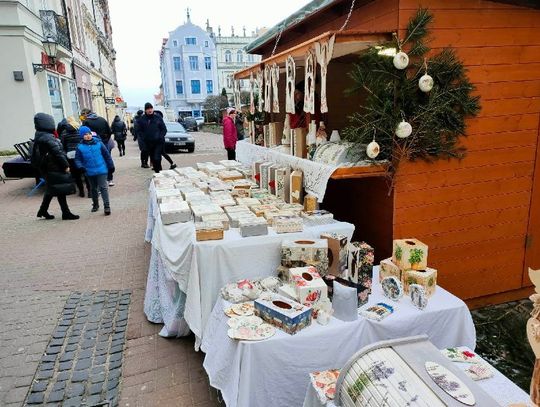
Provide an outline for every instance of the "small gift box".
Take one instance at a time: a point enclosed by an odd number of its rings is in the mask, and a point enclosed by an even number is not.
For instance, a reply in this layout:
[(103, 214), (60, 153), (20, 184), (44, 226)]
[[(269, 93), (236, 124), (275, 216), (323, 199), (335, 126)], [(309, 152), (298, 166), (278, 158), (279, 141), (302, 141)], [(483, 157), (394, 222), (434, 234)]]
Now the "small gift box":
[(223, 209), (218, 205), (214, 204), (205, 204), (203, 205), (192, 205), (191, 208), (192, 211), (196, 221), (201, 221), (203, 215), (213, 214), (215, 213), (220, 214), (218, 213), (223, 213)]
[(180, 197), (180, 191), (174, 188), (169, 188), (165, 189), (156, 189), (156, 193), (157, 203), (161, 203), (163, 198), (166, 197)]
[(278, 216), (273, 218), (273, 222), (272, 224), (273, 228), (276, 233), (284, 233), (303, 232), (303, 225), (302, 218), (295, 216)]
[(289, 167), (283, 167), (276, 170), (276, 180), (275, 178), (276, 186), (275, 193), (276, 197), (288, 203), (290, 196), (289, 198), (290, 190), (290, 171)]
[(320, 263), (320, 262), (328, 264), (328, 241), (324, 239), (299, 239), (297, 240), (283, 240), (281, 248), (281, 264), (286, 267), (293, 267), (300, 264), (296, 262), (302, 262), (306, 264), (314, 265), (314, 263)]
[(235, 160), (220, 160), (219, 163), (225, 167), (230, 169), (233, 168), (241, 167), (242, 165), (241, 163)]
[(290, 175), (290, 192), (289, 203), (296, 203), (303, 204), (303, 173), (299, 170), (294, 170)]
[(250, 218), (243, 217), (239, 218), (238, 224), (239, 222), (240, 233), (242, 237), (266, 235), (268, 234), (268, 226), (267, 222), (263, 219), (255, 216)]
[(224, 231), (222, 222), (218, 221), (214, 221), (210, 222), (195, 222), (196, 240), (198, 241), (215, 240), (219, 240), (223, 239)]
[(244, 178), (243, 174), (236, 170), (226, 170), (224, 171), (220, 171), (218, 174), (219, 179), (226, 181), (240, 180)]
[(347, 236), (334, 233), (324, 233), (319, 236), (323, 239), (327, 240), (328, 248), (328, 261), (329, 273), (338, 277), (346, 277), (348, 257), (348, 240)]
[(202, 221), (205, 222), (215, 222), (217, 221), (222, 223), (224, 231), (225, 230), (229, 230), (230, 226), (230, 220), (228, 216), (224, 213), (218, 214), (214, 214), (202, 215)]
[(260, 205), (260, 200), (254, 197), (250, 197), (252, 198), (236, 198), (236, 201), (238, 205), (240, 205), (250, 207), (257, 205)]
[(402, 270), (407, 270), (411, 269), (416, 270), (424, 269), (427, 267), (428, 251), (428, 246), (417, 239), (412, 238), (410, 239), (397, 239), (393, 241), (392, 261)]
[(362, 283), (364, 279), (370, 279), (369, 285), (371, 288), (371, 279), (373, 274), (374, 250), (370, 245), (365, 242), (353, 242), (348, 244), (348, 276), (349, 280), (355, 283)]
[(292, 211), (295, 215), (300, 216), (303, 210), (303, 206), (299, 204), (280, 203), (275, 205), (281, 210)]
[(311, 226), (322, 225), (334, 222), (333, 214), (325, 210), (315, 210), (308, 212), (302, 212), (302, 217), (307, 225)]
[(260, 218), (255, 215), (250, 211), (245, 212), (241, 211), (242, 212), (233, 212), (228, 214), (229, 220), (230, 218), (230, 223), (231, 227), (236, 228), (240, 227), (240, 221), (242, 220), (246, 220), (261, 219), (264, 224), (268, 225), (266, 220), (262, 218)]
[(318, 205), (317, 198), (315, 195), (311, 194), (307, 194), (304, 198), (304, 211), (306, 212), (310, 212), (315, 211), (318, 209)]
[(426, 267), (425, 269), (419, 270), (407, 270), (403, 272), (403, 282), (404, 290), (405, 294), (408, 294), (410, 285), (415, 284), (420, 285), (424, 287), (425, 293), (428, 298), (434, 294), (436, 288), (437, 282), (437, 270), (432, 268)]
[(257, 216), (264, 216), (265, 211), (266, 212), (277, 212), (278, 210), (277, 206), (271, 205), (266, 204), (264, 205), (256, 205), (250, 206), (251, 211)]
[(255, 314), (267, 322), (292, 335), (311, 324), (312, 309), (295, 301), (275, 293), (264, 295), (254, 301)]
[(289, 281), (295, 289), (299, 303), (311, 306), (318, 301), (327, 298), (327, 286), (313, 266), (307, 266), (309, 267), (289, 268)]
[(191, 220), (191, 212), (188, 203), (179, 199), (175, 200), (170, 200), (166, 202), (162, 202), (159, 206), (161, 215), (162, 223), (165, 225), (181, 222), (187, 222)]
[(379, 283), (384, 278), (392, 276), (394, 277), (403, 283), (403, 274), (401, 270), (398, 266), (393, 263), (391, 258), (381, 260), (379, 271)]

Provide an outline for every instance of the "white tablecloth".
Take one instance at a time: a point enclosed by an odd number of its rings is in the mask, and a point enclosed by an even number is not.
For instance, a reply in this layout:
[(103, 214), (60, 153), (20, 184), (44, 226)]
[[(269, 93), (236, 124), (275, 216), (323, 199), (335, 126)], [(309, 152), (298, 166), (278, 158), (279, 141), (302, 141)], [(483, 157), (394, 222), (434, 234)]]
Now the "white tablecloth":
[[(321, 233), (333, 232), (345, 235), (350, 239), (354, 231), (354, 225), (344, 222), (336, 222), (320, 226), (306, 227), (302, 233), (277, 234), (270, 228), (269, 235), (243, 238), (237, 229), (231, 229), (225, 232), (224, 240), (196, 242), (193, 223), (181, 223), (163, 226), (155, 200), (154, 190), (151, 186), (146, 237), (151, 241), (153, 250), (149, 270), (145, 300), (145, 312), (148, 319), (155, 322), (162, 319), (169, 336), (176, 336), (180, 334), (173, 328), (179, 321), (164, 317), (163, 315), (175, 315), (179, 318), (183, 317), (196, 337), (195, 347), (198, 351), (205, 326), (221, 288), (226, 284), (245, 278), (257, 278), (275, 275), (281, 260), (281, 242), (286, 239), (319, 238)], [(170, 280), (174, 280), (185, 295), (185, 305), (180, 295), (170, 287)]]
[[(315, 322), (309, 327), (292, 336), (278, 330), (275, 336), (260, 342), (238, 341), (230, 339), (227, 335), (228, 328), (223, 310), (227, 303), (219, 297), (206, 328), (201, 348), (206, 354), (204, 365), (212, 386), (220, 390), (228, 407), (242, 406), (289, 407), (301, 406), (309, 383), (308, 373), (319, 370), (341, 368), (352, 355), (365, 345), (382, 340), (425, 334), (439, 348), (444, 348), (464, 345), (474, 348), (476, 340), (475, 328), (469, 311), (465, 303), (439, 286), (424, 311), (416, 310), (407, 297), (394, 304), (396, 312), (380, 322), (371, 321), (360, 317), (357, 321), (345, 322), (333, 318), (328, 326), (322, 326)], [(375, 270), (373, 292), (366, 307), (380, 301), (389, 302), (382, 294)]]
[[(478, 381), (474, 382), (477, 384), (502, 406), (507, 406), (516, 403), (522, 403), (526, 405), (532, 405), (530, 401), (529, 395), (511, 381), (494, 367), (490, 365), (494, 373), (493, 377), (488, 379)], [(307, 390), (303, 405), (303, 407), (335, 407), (335, 403), (332, 401), (322, 404), (311, 382)], [(471, 364), (467, 363), (454, 363), (454, 366), (459, 368), (464, 371)], [(468, 347), (462, 346), (462, 350), (472, 350)], [(481, 358), (488, 366), (488, 362)]]
[(304, 175), (304, 186), (307, 192), (314, 194), (317, 198), (319, 202), (322, 202), (326, 191), (327, 184), (332, 174), (339, 167), (324, 164), (282, 153), (276, 150), (252, 144), (249, 141), (245, 140), (237, 143), (236, 150), (236, 154), (237, 160), (245, 164), (250, 165), (254, 162), (263, 160), (270, 161), (283, 165), (288, 165), (294, 169), (301, 169)]

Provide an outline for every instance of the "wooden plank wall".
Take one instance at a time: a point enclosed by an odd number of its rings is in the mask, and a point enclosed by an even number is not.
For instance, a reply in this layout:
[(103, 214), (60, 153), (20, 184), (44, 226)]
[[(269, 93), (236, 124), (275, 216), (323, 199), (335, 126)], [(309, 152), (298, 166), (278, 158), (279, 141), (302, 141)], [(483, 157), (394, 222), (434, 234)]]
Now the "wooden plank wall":
[(400, 168), (394, 196), (394, 237), (416, 237), (430, 245), (430, 264), (439, 270), (439, 281), (443, 286), (464, 300), (519, 289), (522, 285), (525, 251), (525, 241), (528, 225), (538, 136), (540, 99), (540, 11), (488, 1), (474, 0), (432, 0), (428, 1), (400, 0), (399, 11), (400, 37), (404, 32), (408, 21), (422, 3), (429, 8), (434, 15), (431, 46), (435, 52), (446, 46), (453, 46), (468, 68), (471, 81), (476, 85), (482, 107), (479, 117), (469, 121), (468, 136), (463, 142), (469, 151), (463, 161), (439, 161), (434, 164), (420, 163), (407, 163)]

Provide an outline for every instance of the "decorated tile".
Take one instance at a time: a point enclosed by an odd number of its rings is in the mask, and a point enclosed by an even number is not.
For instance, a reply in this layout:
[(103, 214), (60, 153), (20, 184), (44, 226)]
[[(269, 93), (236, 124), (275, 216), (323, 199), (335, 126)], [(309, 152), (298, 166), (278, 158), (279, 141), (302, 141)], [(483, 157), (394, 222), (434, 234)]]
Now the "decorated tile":
[(401, 283), (395, 276), (390, 276), (383, 279), (381, 285), (384, 296), (394, 301), (398, 301), (403, 295), (403, 288)]
[(451, 372), (443, 366), (431, 361), (425, 361), (425, 367), (427, 372), (432, 379), (440, 388), (457, 401), (470, 406), (475, 405), (475, 400), (474, 396), (468, 387), (457, 377)]
[(412, 302), (415, 307), (421, 310), (425, 309), (428, 303), (428, 299), (425, 292), (425, 288), (421, 285), (417, 284), (410, 284), (409, 287), (409, 294)]

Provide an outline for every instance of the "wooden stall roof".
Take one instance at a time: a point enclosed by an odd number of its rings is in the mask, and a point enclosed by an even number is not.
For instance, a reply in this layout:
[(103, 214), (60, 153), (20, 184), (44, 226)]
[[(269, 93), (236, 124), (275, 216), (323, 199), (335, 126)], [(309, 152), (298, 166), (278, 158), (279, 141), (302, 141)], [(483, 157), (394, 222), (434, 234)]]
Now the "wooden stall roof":
[(346, 30), (344, 31), (329, 31), (268, 58), (258, 63), (239, 71), (234, 74), (234, 79), (244, 79), (249, 77), (251, 73), (254, 73), (262, 69), (266, 65), (276, 63), (279, 65), (283, 65), (290, 54), (296, 60), (303, 61), (306, 53), (316, 42), (328, 39), (335, 35), (333, 58), (338, 58), (345, 55), (357, 53), (372, 45), (387, 41), (392, 38), (392, 33), (386, 32), (376, 32), (364, 30)]

